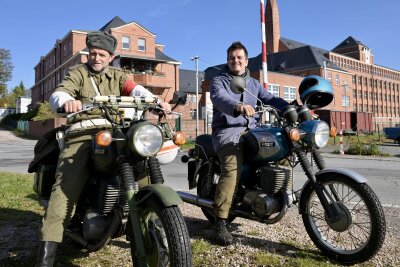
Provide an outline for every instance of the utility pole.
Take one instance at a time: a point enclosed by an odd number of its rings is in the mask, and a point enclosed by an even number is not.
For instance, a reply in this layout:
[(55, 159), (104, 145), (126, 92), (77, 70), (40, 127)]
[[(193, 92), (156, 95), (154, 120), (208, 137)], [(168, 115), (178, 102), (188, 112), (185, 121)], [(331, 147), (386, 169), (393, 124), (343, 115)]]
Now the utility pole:
[(198, 64), (199, 56), (195, 56), (191, 58), (192, 61), (195, 60), (196, 73), (195, 78), (196, 76), (196, 124), (195, 133), (197, 139), (199, 127), (199, 111), (198, 92), (198, 85), (199, 87), (198, 80), (199, 76), (198, 71)]

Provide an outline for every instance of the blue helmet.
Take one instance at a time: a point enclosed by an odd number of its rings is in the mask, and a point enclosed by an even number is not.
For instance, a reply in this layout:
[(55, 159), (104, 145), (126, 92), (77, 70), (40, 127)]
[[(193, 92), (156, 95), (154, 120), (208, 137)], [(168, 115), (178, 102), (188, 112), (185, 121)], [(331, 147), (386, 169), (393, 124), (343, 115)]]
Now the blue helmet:
[(311, 75), (304, 78), (300, 84), (299, 89), (299, 93), (301, 101), (305, 105), (310, 109), (315, 109), (324, 107), (330, 104), (333, 99), (333, 89), (330, 83), (325, 79), (319, 76), (315, 75)]

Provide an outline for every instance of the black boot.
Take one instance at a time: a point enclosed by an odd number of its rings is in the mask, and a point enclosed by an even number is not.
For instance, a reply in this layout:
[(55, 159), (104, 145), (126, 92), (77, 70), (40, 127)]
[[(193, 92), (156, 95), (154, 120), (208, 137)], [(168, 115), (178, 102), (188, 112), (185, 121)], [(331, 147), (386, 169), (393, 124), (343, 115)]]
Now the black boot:
[(217, 218), (216, 221), (215, 225), (216, 235), (217, 242), (221, 245), (227, 246), (233, 243), (233, 237), (229, 232), (226, 227), (226, 221), (225, 219)]
[(57, 242), (47, 241), (42, 241), (39, 246), (37, 260), (35, 267), (52, 267), (55, 259), (56, 251), (58, 243)]

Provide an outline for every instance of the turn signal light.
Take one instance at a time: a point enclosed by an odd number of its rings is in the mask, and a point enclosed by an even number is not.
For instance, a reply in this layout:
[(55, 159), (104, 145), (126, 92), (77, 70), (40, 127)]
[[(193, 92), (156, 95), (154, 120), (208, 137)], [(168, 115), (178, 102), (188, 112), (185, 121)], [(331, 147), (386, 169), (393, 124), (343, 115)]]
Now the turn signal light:
[(95, 139), (97, 144), (101, 147), (107, 147), (111, 144), (112, 140), (112, 136), (110, 132), (106, 131), (99, 131), (96, 135)]
[(290, 138), (291, 140), (296, 142), (300, 140), (300, 133), (298, 129), (291, 129), (290, 132)]
[(335, 127), (331, 127), (330, 130), (330, 135), (331, 137), (335, 137), (337, 134), (337, 128)]
[(173, 136), (173, 142), (177, 145), (182, 145), (186, 143), (186, 136), (184, 132), (176, 132)]

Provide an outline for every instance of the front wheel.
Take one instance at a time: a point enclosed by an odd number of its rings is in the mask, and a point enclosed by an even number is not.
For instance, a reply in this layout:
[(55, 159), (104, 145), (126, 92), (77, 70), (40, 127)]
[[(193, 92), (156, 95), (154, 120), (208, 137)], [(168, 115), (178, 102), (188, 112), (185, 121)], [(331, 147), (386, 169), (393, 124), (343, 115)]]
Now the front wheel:
[(384, 213), (383, 209), (377, 197), (370, 187), (364, 183), (358, 183), (345, 176), (339, 175), (324, 175), (319, 181), (327, 190), (324, 194), (330, 194), (336, 201), (343, 215), (338, 222), (330, 222), (327, 218), (326, 214), (316, 193), (309, 183), (302, 193), (300, 206), (302, 213), (302, 218), (306, 229), (311, 239), (318, 248), (331, 259), (346, 264), (360, 263), (368, 260), (374, 256), (382, 246), (385, 238), (386, 225)]
[[(178, 266), (182, 267), (187, 266), (192, 266), (192, 254), (189, 234), (184, 219), (180, 210), (177, 206), (166, 207), (154, 196), (149, 196), (140, 207), (142, 207), (141, 220), (146, 246), (146, 258), (148, 267), (169, 266)], [(135, 243), (132, 239), (131, 246), (132, 258), (135, 266), (139, 266), (135, 257)]]

